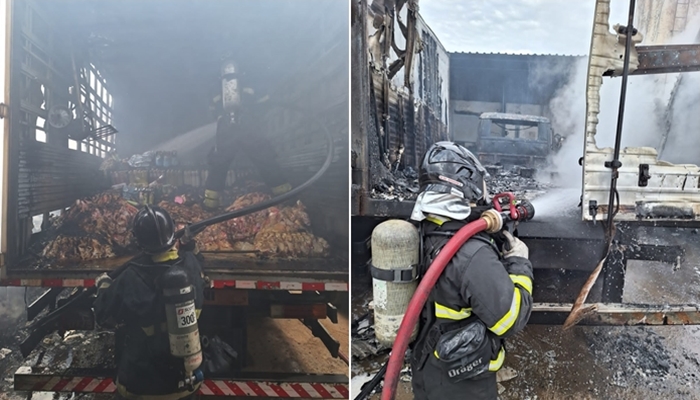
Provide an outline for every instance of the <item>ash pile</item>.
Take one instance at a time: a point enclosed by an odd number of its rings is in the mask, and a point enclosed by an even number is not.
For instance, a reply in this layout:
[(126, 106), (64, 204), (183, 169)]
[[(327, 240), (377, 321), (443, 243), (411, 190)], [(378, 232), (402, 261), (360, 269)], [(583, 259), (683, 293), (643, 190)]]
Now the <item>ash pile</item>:
[(351, 327), (352, 347), (352, 355), (353, 359), (360, 361), (366, 360), (387, 354), (391, 349), (383, 345), (376, 339), (374, 328), (374, 314), (369, 300), (362, 306), (364, 312), (353, 316)]
[(505, 167), (501, 165), (490, 165), (485, 167), (490, 175), (486, 180), (487, 186), (491, 196), (499, 193), (510, 192), (514, 194), (516, 198), (531, 200), (547, 192), (553, 185), (539, 181), (535, 178), (537, 170), (533, 168), (529, 168), (518, 166)]
[(370, 196), (375, 199), (406, 201), (411, 201), (415, 200), (419, 193), (418, 174), (412, 167), (407, 167), (403, 170), (397, 170), (387, 171), (379, 182), (376, 183), (372, 189)]
[(650, 385), (661, 385), (667, 380), (672, 368), (678, 368), (677, 364), (672, 358), (662, 340), (664, 338), (642, 327), (629, 327), (623, 332), (617, 332), (613, 335), (603, 329), (595, 329), (592, 343), (590, 347), (596, 358), (600, 360), (614, 372), (611, 384), (615, 386), (626, 388), (637, 384)]
[[(531, 200), (545, 193), (553, 186), (548, 183), (541, 182), (535, 179), (537, 169), (517, 166), (489, 165), (485, 167), (490, 175), (486, 180), (490, 195), (506, 192), (512, 192), (517, 198)], [(418, 174), (412, 167), (408, 167), (403, 170), (396, 170), (386, 173), (372, 188), (371, 195), (373, 199), (404, 201), (414, 201), (418, 196), (420, 189), (418, 181)]]
[[(375, 336), (373, 303), (371, 300), (372, 296), (371, 292), (367, 292), (353, 297), (353, 309), (351, 327), (351, 343), (353, 388), (359, 391), (379, 372), (388, 359), (391, 348), (382, 345)], [(400, 380), (404, 382), (411, 382), (412, 378), (411, 370), (406, 363), (401, 371)], [(381, 382), (373, 389), (372, 393), (380, 393), (383, 386)], [(410, 353), (406, 360), (410, 359)]]

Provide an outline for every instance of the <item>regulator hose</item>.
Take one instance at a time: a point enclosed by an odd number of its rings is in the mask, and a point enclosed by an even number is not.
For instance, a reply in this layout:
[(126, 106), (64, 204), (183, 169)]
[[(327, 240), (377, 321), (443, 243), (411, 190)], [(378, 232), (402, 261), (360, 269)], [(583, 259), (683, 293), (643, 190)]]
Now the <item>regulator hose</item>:
[(489, 229), (489, 224), (484, 217), (469, 223), (460, 229), (443, 247), (425, 273), (408, 305), (407, 310), (401, 323), (388, 360), (381, 400), (391, 400), (395, 398), (400, 372), (402, 368), (406, 351), (410, 340), (411, 334), (418, 321), (421, 312), (435, 284), (452, 258), (465, 242), (478, 233)]

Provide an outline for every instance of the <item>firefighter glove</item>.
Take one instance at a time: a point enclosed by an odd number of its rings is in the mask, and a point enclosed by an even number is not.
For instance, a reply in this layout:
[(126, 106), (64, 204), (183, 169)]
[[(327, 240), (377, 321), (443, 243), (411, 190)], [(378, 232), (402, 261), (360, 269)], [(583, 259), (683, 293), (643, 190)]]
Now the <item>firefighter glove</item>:
[(112, 278), (106, 273), (104, 273), (97, 277), (95, 281), (95, 285), (97, 288), (98, 293), (110, 287), (112, 283)]
[(527, 259), (529, 256), (529, 250), (527, 246), (519, 239), (515, 237), (508, 231), (504, 230), (503, 235), (505, 236), (506, 242), (504, 243), (502, 251), (504, 258), (515, 257), (521, 257)]

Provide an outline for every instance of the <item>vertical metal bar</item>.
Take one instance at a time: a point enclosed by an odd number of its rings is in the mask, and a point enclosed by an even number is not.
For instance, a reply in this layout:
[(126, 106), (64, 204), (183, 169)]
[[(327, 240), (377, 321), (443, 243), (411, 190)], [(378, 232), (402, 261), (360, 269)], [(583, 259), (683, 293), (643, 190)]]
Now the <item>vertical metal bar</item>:
[(367, 57), (367, 23), (366, 19), (368, 4), (368, 0), (361, 0), (352, 4), (351, 39), (350, 47), (353, 55), (351, 59), (351, 77), (350, 81), (351, 89), (351, 125), (352, 149), (356, 151), (357, 157), (352, 173), (352, 183), (360, 186), (359, 195), (352, 195), (353, 208), (359, 215), (366, 195), (369, 191), (369, 164), (369, 124), (376, 124), (376, 120), (370, 118), (371, 114), (368, 107), (374, 107), (375, 113), (377, 107), (375, 98), (373, 94), (375, 89), (370, 76), (369, 61)]
[(622, 303), (622, 299), (624, 290), (624, 285), (626, 270), (626, 256), (622, 250), (617, 246), (613, 246), (609, 253), (603, 268), (603, 280), (602, 295), (601, 299), (603, 303)]
[[(12, 46), (12, 41), (14, 29), (13, 16), (14, 10), (12, 1), (8, 0), (5, 3), (5, 26), (0, 29), (5, 29), (4, 60), (5, 73), (0, 78), (4, 80), (4, 87), (3, 100), (6, 105), (6, 114), (3, 121), (2, 141), (2, 162), (0, 166), (3, 185), (1, 189), (0, 208), (1, 215), (6, 216), (12, 215), (13, 205), (9, 205), (12, 201), (10, 195), (17, 193), (15, 189), (9, 189), (13, 182), (12, 176), (16, 169), (10, 167), (11, 159), (10, 154), (17, 153), (9, 151), (14, 142), (10, 135), (14, 118), (10, 98), (13, 67), (12, 62), (13, 51)], [(5, 217), (0, 219), (0, 278), (6, 277), (7, 254), (14, 244), (10, 234), (12, 229), (16, 227), (15, 223)]]
[(629, 60), (630, 56), (633, 30), (633, 24), (635, 5), (635, 0), (630, 0), (628, 18), (628, 22), (626, 30), (625, 53), (623, 67), (621, 88), (616, 131), (616, 135), (613, 158), (609, 165), (612, 170), (611, 177), (611, 183), (608, 203), (607, 220), (607, 226), (610, 227), (613, 221), (614, 213), (614, 206), (617, 180), (619, 174), (618, 170), (621, 165), (619, 161), (619, 157), (621, 142), (621, 137), (624, 117), (627, 83), (629, 72)]

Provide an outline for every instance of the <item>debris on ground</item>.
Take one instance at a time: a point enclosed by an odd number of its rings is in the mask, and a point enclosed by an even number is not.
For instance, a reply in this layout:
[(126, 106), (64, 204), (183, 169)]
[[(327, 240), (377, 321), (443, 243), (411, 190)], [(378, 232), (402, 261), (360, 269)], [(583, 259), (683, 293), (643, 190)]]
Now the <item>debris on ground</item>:
[[(531, 200), (543, 194), (549, 189), (553, 187), (551, 184), (538, 181), (535, 177), (536, 173), (535, 169), (516, 166), (506, 167), (499, 165), (485, 166), (490, 176), (485, 179), (490, 195), (506, 192), (513, 192), (517, 198)], [(412, 167), (408, 167), (403, 170), (388, 172), (381, 181), (372, 188), (370, 197), (377, 199), (403, 201), (411, 201), (416, 199), (420, 191), (418, 180), (418, 174)]]
[(375, 199), (406, 201), (415, 200), (419, 192), (418, 174), (412, 167), (408, 167), (403, 170), (388, 172), (382, 180), (371, 189), (371, 197)]
[(374, 358), (388, 354), (390, 349), (381, 344), (375, 337), (374, 326), (374, 315), (371, 302), (368, 300), (359, 306), (363, 312), (353, 314), (351, 329), (352, 340), (351, 341), (352, 357), (355, 362), (360, 362), (367, 359)]
[[(591, 345), (591, 349), (596, 359), (614, 371), (614, 384), (625, 388), (628, 382), (632, 381), (636, 378), (640, 378), (648, 384), (661, 384), (667, 377), (671, 368), (671, 357), (664, 345), (663, 338), (653, 332), (640, 327), (630, 327), (625, 331), (619, 334), (612, 335), (608, 332), (597, 329), (593, 331), (595, 340)], [(621, 357), (625, 358), (625, 362), (620, 362)]]

